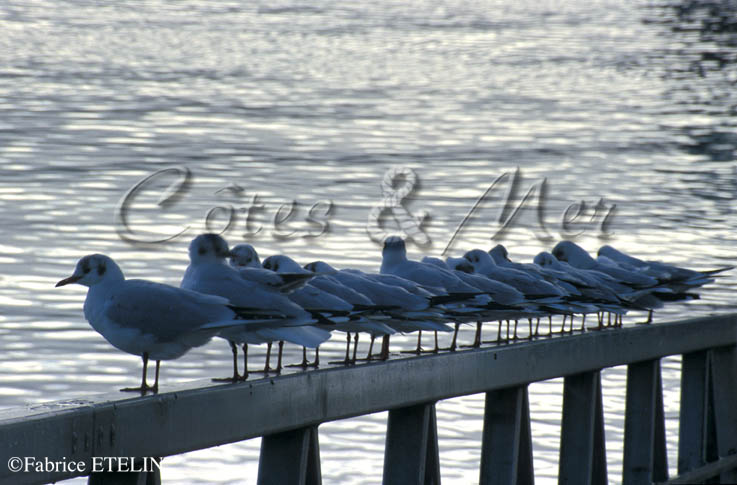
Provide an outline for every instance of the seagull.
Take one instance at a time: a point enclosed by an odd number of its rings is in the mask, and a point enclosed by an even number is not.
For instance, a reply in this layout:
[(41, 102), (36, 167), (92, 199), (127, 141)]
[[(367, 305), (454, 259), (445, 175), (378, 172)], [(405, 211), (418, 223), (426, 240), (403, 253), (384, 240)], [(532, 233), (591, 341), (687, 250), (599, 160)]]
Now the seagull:
[(515, 288), (523, 293), (527, 299), (553, 298), (552, 302), (560, 302), (562, 297), (566, 296), (566, 292), (562, 289), (544, 280), (540, 276), (536, 276), (528, 272), (521, 271), (514, 268), (498, 266), (487, 252), (480, 249), (474, 249), (465, 253), (463, 257), (473, 265), (475, 272), (506, 284)]
[(230, 251), (230, 262), (231, 266), (239, 268), (249, 268), (262, 269), (262, 265), (258, 253), (252, 245), (243, 243), (234, 246)]
[(580, 292), (577, 288), (577, 284), (582, 284), (582, 281), (570, 281), (574, 276), (563, 273), (557, 273), (552, 270), (543, 268), (533, 263), (519, 263), (512, 261), (509, 257), (507, 249), (503, 245), (498, 244), (488, 252), (498, 266), (513, 268), (525, 272), (529, 273), (538, 278), (542, 278), (552, 284), (560, 287), (566, 291), (570, 296), (579, 296)]
[(253, 246), (249, 244), (242, 243), (235, 246), (230, 250), (230, 255), (229, 262), (232, 267), (240, 271), (242, 277), (248, 280), (261, 283), (275, 288), (284, 293), (288, 293), (302, 287), (315, 276), (306, 272), (289, 274), (290, 273), (282, 273), (278, 274), (272, 271), (264, 269), (261, 264), (260, 259), (257, 252)]
[(575, 268), (592, 270), (609, 275), (619, 284), (629, 289), (629, 291), (617, 291), (619, 296), (648, 311), (648, 317), (646, 323), (651, 323), (653, 310), (663, 306), (663, 301), (673, 294), (673, 290), (665, 285), (661, 285), (658, 279), (641, 272), (629, 270), (617, 265), (603, 264), (594, 259), (581, 247), (570, 241), (561, 241), (553, 248), (552, 253), (558, 260), (566, 262)]
[[(536, 278), (542, 279), (555, 286), (563, 290), (567, 295), (563, 297), (566, 303), (570, 308), (570, 315), (572, 320), (573, 314), (578, 313), (582, 315), (582, 324), (581, 329), (585, 330), (585, 318), (587, 314), (596, 313), (600, 311), (598, 306), (588, 298), (583, 296), (580, 287), (585, 285), (583, 281), (574, 277), (571, 273), (558, 272), (549, 268), (545, 268), (533, 263), (518, 263), (511, 260), (507, 250), (502, 244), (498, 244), (488, 252), (498, 266), (515, 269), (529, 274)], [(566, 316), (564, 313), (563, 323), (565, 324)], [(571, 331), (573, 331), (572, 324), (573, 323), (571, 319)]]
[[(490, 302), (491, 298), (478, 288), (468, 284), (448, 269), (423, 262), (414, 261), (407, 258), (405, 243), (403, 239), (397, 236), (390, 236), (384, 242), (382, 253), (382, 262), (379, 273), (386, 274), (391, 274), (417, 283), (425, 287), (438, 287), (445, 296), (440, 295), (434, 302), (452, 304), (454, 305), (443, 305), (454, 321), (457, 329), (461, 320), (465, 320), (470, 313), (476, 313), (480, 310), (479, 305), (483, 306)], [(418, 339), (417, 353), (421, 352), (420, 344), (421, 334), (419, 332)], [(435, 337), (435, 353), (439, 350), (436, 332)]]
[[(349, 356), (350, 351), (351, 333), (356, 333), (354, 345), (358, 343), (358, 332), (367, 332), (374, 337), (378, 335), (389, 335), (395, 333), (394, 329), (385, 324), (366, 317), (366, 309), (358, 308), (339, 297), (310, 283), (303, 288), (292, 293), (289, 297), (306, 309), (327, 319), (329, 323), (337, 330), (346, 332), (347, 338), (346, 357), (343, 363), (351, 363)], [(286, 273), (297, 274), (310, 272), (302, 267), (295, 261), (285, 255), (273, 255), (263, 260), (263, 267), (278, 273)]]
[[(368, 297), (390, 319), (381, 321), (398, 332), (406, 333), (420, 330), (441, 331), (450, 331), (449, 327), (439, 321), (444, 319), (442, 313), (435, 309), (431, 308), (430, 301), (434, 295), (423, 289), (415, 283), (393, 275), (371, 274), (355, 269), (343, 269), (339, 270), (322, 261), (316, 261), (305, 265), (305, 269), (319, 274), (328, 275), (346, 287), (354, 290)], [(384, 359), (388, 358), (388, 342), (385, 337), (380, 358)], [(372, 335), (368, 358), (370, 358), (376, 336)]]
[(590, 307), (582, 307), (574, 302), (569, 301), (570, 293), (560, 286), (546, 281), (540, 273), (528, 271), (522, 271), (513, 267), (497, 265), (489, 253), (480, 249), (474, 249), (465, 253), (463, 257), (473, 265), (475, 271), (487, 277), (507, 284), (522, 292), (527, 300), (538, 305), (539, 310), (550, 317), (550, 314), (562, 314), (564, 318), (564, 325), (566, 316), (589, 311)]
[[(125, 352), (140, 356), (143, 362), (141, 387), (121, 389), (139, 392), (158, 391), (160, 361), (175, 359), (183, 355), (192, 348), (202, 346), (223, 329), (248, 326), (248, 322), (237, 319), (226, 298), (203, 294), (150, 281), (135, 279), (126, 279), (121, 269), (110, 257), (100, 254), (86, 255), (79, 260), (72, 275), (58, 282), (56, 287), (77, 283), (88, 287), (83, 314), (94, 330), (101, 334), (111, 345)], [(146, 382), (148, 362), (150, 358), (156, 361), (155, 383), (151, 387)]]
[(712, 278), (719, 273), (729, 270), (734, 269), (734, 266), (728, 266), (711, 270), (701, 271), (696, 271), (657, 261), (644, 261), (621, 252), (606, 244), (598, 250), (597, 262), (610, 265), (612, 261), (623, 268), (641, 272), (657, 279), (662, 283), (666, 284), (678, 294), (714, 281)]
[(406, 248), (404, 240), (397, 236), (390, 236), (385, 240), (382, 252), (382, 263), (380, 269), (380, 274), (391, 274), (417, 283), (423, 286), (439, 288), (449, 296), (461, 300), (474, 299), (474, 303), (488, 303), (491, 299), (487, 296), (483, 298), (475, 298), (486, 296), (477, 288), (465, 283), (450, 271), (430, 264), (409, 260), (406, 253)]
[[(257, 328), (253, 325), (237, 330), (228, 330), (219, 335), (230, 342), (234, 365), (233, 381), (239, 379), (237, 368), (237, 351), (236, 344), (242, 344), (245, 355), (247, 343), (267, 343), (267, 353), (266, 362), (263, 372), (268, 373), (271, 369), (269, 365), (272, 342), (285, 340), (302, 346), (316, 347), (317, 343), (329, 339), (330, 333), (324, 330), (309, 326), (313, 321), (310, 314), (272, 286), (242, 277), (242, 272), (226, 264), (226, 258), (230, 256), (227, 242), (218, 234), (201, 234), (192, 240), (189, 247), (190, 263), (179, 286), (183, 288), (227, 298), (241, 317), (266, 319)], [(281, 371), (281, 357), (283, 344), (280, 344), (277, 372)], [(278, 338), (274, 338), (274, 329), (280, 329)], [(260, 332), (261, 328), (273, 329), (268, 332)], [(247, 378), (247, 367), (244, 374)]]
[[(534, 305), (525, 309), (524, 304), (530, 305), (521, 292), (509, 285), (475, 273), (473, 267), (465, 258), (448, 258), (450, 262), (433, 257), (427, 257), (422, 258), (422, 262), (434, 265), (451, 271), (464, 282), (473, 286), (484, 292), (494, 300), (479, 310), (479, 312), (470, 319), (476, 321), (476, 333), (472, 347), (479, 347), (481, 343), (481, 333), (483, 321), (494, 320), (517, 319), (532, 312)], [(457, 320), (452, 341), (449, 350), (454, 351), (456, 347), (456, 341), (460, 323)]]
[(608, 274), (622, 283), (634, 288), (652, 288), (658, 285), (658, 279), (643, 273), (629, 270), (620, 267), (602, 264), (594, 259), (581, 247), (570, 241), (561, 241), (553, 248), (552, 253), (558, 260), (567, 262), (572, 266), (582, 269), (587, 269), (599, 271)]

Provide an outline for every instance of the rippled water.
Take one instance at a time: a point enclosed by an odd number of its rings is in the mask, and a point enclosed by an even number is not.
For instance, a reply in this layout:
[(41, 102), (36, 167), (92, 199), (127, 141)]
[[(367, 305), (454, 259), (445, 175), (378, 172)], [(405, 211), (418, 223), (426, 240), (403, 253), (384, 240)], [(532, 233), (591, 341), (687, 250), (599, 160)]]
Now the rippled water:
[[(83, 287), (53, 288), (83, 254), (104, 251), (118, 260), (127, 274), (177, 285), (187, 262), (185, 248), (190, 238), (202, 230), (224, 230), (231, 243), (249, 240), (265, 255), (286, 251), (301, 263), (323, 258), (337, 265), (377, 271), (381, 256), (366, 231), (369, 212), (382, 203), (381, 180), (392, 167), (411, 167), (419, 180), (404, 206), (416, 217), (427, 214), (423, 227), (432, 244), (409, 247), (413, 255), (440, 255), (471, 208), (498, 177), (507, 172), (459, 232), (447, 254), (504, 242), (515, 259), (527, 260), (561, 237), (582, 231), (576, 240), (592, 251), (605, 241), (635, 254), (703, 269), (734, 262), (737, 131), (737, 6), (734, 1), (690, 2), (503, 2), (499, 1), (391, 2), (231, 2), (25, 2), (9, 0), (0, 10), (0, 408), (102, 393), (136, 382), (140, 361), (115, 350), (89, 328), (81, 313)], [(323, 424), (320, 431), (324, 483), (363, 484), (380, 482), (386, 414)], [(442, 474), (445, 483), (474, 483), (478, 476), (483, 396), (470, 396), (438, 403)], [(256, 476), (259, 439), (165, 459), (163, 478), (169, 483), (238, 483)], [(530, 386), (536, 473), (541, 484), (555, 482), (562, 384), (559, 379)], [(163, 384), (229, 373), (228, 345), (215, 341), (163, 366)], [(625, 368), (603, 371), (610, 479), (618, 483), (621, 464)], [(671, 305), (656, 316), (660, 321), (734, 310), (734, 273), (703, 291), (701, 301)], [(504, 196), (518, 166), (518, 197), (545, 180), (544, 198), (530, 200), (505, 233), (496, 238)], [(678, 403), (678, 359), (663, 361), (670, 467), (674, 470)], [(608, 225), (585, 224), (600, 198), (607, 209), (616, 204)], [(168, 169), (128, 200), (125, 225), (119, 210), (126, 194), (150, 174)], [(562, 223), (566, 208), (584, 200), (587, 211), (573, 224)], [(338, 335), (325, 348), (325, 360), (339, 356), (343, 342)], [(182, 236), (159, 244), (134, 242), (166, 239), (186, 229)], [(295, 213), (284, 222), (278, 223), (296, 200)], [(288, 347), (287, 360), (298, 360), (298, 350)], [(411, 346), (411, 337), (395, 344)]]

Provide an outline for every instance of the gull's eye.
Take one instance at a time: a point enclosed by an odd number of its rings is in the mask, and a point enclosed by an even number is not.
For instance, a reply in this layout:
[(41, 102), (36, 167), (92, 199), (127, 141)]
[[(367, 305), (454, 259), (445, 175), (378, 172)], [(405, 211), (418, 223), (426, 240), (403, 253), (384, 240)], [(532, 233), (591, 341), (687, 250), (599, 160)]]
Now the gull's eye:
[(275, 263), (273, 266), (273, 271), (278, 271), (278, 267), (279, 267), (278, 263)]
[(83, 270), (84, 274), (88, 274), (90, 272), (90, 268), (88, 267), (87, 267), (83, 268)]
[(207, 249), (203, 247), (200, 247), (198, 251), (199, 254), (202, 255), (206, 254), (207, 253)]

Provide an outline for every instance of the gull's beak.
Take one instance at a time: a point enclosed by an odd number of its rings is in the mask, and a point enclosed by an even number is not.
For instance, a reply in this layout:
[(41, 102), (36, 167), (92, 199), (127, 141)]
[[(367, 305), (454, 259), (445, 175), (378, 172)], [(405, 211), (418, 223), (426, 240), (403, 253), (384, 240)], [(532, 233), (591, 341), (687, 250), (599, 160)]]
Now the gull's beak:
[(55, 287), (58, 287), (77, 282), (79, 280), (83, 277), (79, 276), (77, 276), (73, 275), (69, 277), (62, 280), (57, 283), (56, 283)]

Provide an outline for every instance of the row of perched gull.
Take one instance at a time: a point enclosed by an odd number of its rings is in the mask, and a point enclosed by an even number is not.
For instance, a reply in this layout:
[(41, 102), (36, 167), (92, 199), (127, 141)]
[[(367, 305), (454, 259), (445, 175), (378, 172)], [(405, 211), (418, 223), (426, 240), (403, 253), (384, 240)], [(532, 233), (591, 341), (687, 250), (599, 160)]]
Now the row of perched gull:
[[(541, 317), (547, 319), (552, 334), (552, 315), (563, 315), (563, 332), (568, 318), (573, 332), (573, 315), (581, 315), (581, 330), (585, 329), (585, 315), (596, 314), (599, 329), (606, 325), (621, 325), (623, 315), (630, 310), (649, 311), (648, 320), (664, 302), (698, 297), (690, 291), (709, 282), (728, 267), (707, 271), (696, 271), (631, 257), (607, 245), (601, 248), (596, 259), (571, 241), (559, 242), (551, 252), (542, 252), (529, 264), (511, 262), (503, 245), (488, 251), (477, 249), (466, 252), (462, 258), (408, 260), (404, 241), (396, 235), (385, 239), (380, 273), (369, 273), (353, 269), (337, 269), (320, 260), (301, 266), (286, 255), (269, 256), (262, 263), (252, 245), (240, 244), (231, 249), (221, 235), (203, 234), (193, 239), (189, 247), (190, 262), (179, 288), (143, 280), (126, 280), (119, 266), (106, 255), (94, 254), (80, 258), (73, 274), (56, 285), (78, 283), (89, 287), (83, 312), (90, 325), (116, 348), (143, 358), (142, 386), (123, 390), (137, 391), (158, 390), (160, 360), (174, 359), (218, 336), (230, 342), (233, 359), (233, 375), (226, 380), (237, 381), (248, 377), (247, 352), (249, 344), (268, 344), (264, 373), (270, 372), (271, 343), (278, 342), (278, 363), (275, 372), (282, 370), (282, 349), (285, 341), (303, 346), (303, 367), (319, 365), (319, 353), (309, 364), (305, 348), (316, 348), (330, 338), (332, 330), (347, 333), (345, 363), (355, 363), (359, 332), (370, 334), (371, 342), (367, 359), (388, 359), (390, 334), (418, 332), (417, 353), (421, 352), (421, 331), (435, 332), (435, 348), (438, 352), (437, 332), (454, 332), (449, 350), (455, 350), (459, 325), (476, 322), (476, 332), (472, 348), (481, 345), (482, 322), (499, 321), (497, 341), (502, 341), (502, 322), (507, 321), (506, 340), (511, 323), (523, 319), (529, 320), (530, 336), (537, 335)], [(156, 360), (156, 377), (153, 386), (146, 385), (148, 359)], [(243, 350), (244, 372), (239, 373), (238, 346)], [(382, 337), (381, 352), (373, 354), (374, 339)], [(354, 346), (351, 358), (351, 333)]]

